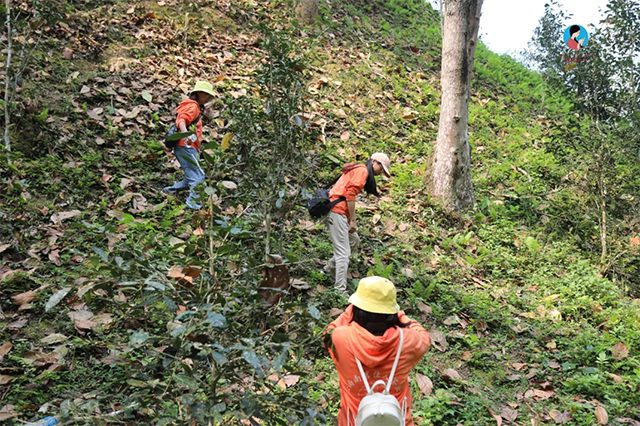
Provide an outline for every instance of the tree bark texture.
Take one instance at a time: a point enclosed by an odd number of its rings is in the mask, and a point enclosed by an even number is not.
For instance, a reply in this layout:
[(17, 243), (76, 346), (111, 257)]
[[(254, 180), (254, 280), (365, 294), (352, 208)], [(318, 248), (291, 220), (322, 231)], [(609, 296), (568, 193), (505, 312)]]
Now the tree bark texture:
[(431, 180), (430, 188), (433, 196), (441, 200), (446, 210), (453, 211), (463, 211), (473, 206), (475, 198), (470, 169), (470, 146), (468, 140), (468, 108), (470, 95), (471, 75), (476, 48), (482, 0), (445, 0), (441, 77), (442, 94), (438, 136), (436, 143), (431, 172), (426, 178)]
[(303, 24), (313, 24), (317, 18), (319, 11), (319, 4), (318, 0), (298, 0), (297, 5), (295, 10), (298, 17)]
[(12, 45), (11, 11), (11, 0), (6, 0), (6, 9), (7, 17), (6, 21), (7, 33), (7, 54), (6, 65), (5, 88), (5, 95), (4, 116), (5, 120), (4, 125), (4, 135), (5, 147), (7, 151), (11, 151), (10, 136), (9, 132), (10, 126), (10, 98), (9, 94), (10, 84), (10, 70), (13, 52)]

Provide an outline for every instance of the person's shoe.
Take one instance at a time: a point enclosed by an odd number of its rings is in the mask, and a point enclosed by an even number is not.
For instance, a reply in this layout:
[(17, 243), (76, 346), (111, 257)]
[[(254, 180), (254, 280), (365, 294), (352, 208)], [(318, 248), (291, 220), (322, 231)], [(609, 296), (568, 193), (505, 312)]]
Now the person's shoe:
[(328, 262), (323, 268), (323, 272), (328, 275), (334, 279), (335, 279), (335, 276), (336, 272), (335, 268), (330, 268)]
[(164, 187), (161, 191), (161, 192), (174, 195), (176, 192), (176, 190), (171, 186), (167, 186), (169, 187)]
[(194, 204), (187, 202), (186, 205), (189, 208), (195, 210), (199, 210), (203, 207), (199, 204)]

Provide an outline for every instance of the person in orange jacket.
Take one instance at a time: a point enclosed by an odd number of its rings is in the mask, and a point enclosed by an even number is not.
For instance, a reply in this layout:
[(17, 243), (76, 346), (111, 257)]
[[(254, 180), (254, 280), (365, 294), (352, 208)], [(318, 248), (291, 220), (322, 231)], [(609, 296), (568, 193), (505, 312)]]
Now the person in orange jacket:
[(381, 379), (386, 381), (390, 375), (400, 343), (400, 332), (399, 327), (403, 329), (404, 341), (390, 392), (401, 404), (405, 397), (407, 402), (406, 426), (414, 425), (411, 415), (411, 393), (409, 383), (409, 373), (416, 366), (431, 345), (431, 339), (427, 331), (417, 322), (409, 318), (399, 308), (396, 302), (396, 287), (388, 279), (372, 276), (360, 280), (357, 290), (349, 299), (350, 304), (345, 311), (326, 328), (324, 342), (338, 371), (340, 391), (340, 408), (338, 418), (338, 426), (354, 425), (360, 402), (367, 393), (356, 359), (360, 361), (369, 384)]
[(176, 125), (179, 132), (187, 132), (191, 125), (195, 126), (195, 133), (180, 140), (173, 150), (185, 174), (185, 178), (173, 185), (163, 188), (162, 192), (173, 194), (180, 191), (191, 190), (186, 203), (187, 207), (198, 210), (202, 207), (197, 201), (198, 196), (194, 190), (195, 186), (204, 181), (205, 175), (199, 163), (199, 155), (202, 138), (202, 116), (205, 104), (211, 101), (215, 95), (212, 84), (204, 81), (198, 81), (188, 98), (181, 102), (177, 109)]
[(343, 167), (342, 174), (329, 193), (331, 202), (343, 196), (346, 202), (340, 202), (335, 205), (327, 217), (327, 223), (333, 245), (333, 256), (323, 270), (335, 279), (334, 288), (343, 295), (348, 296), (347, 287), (347, 274), (349, 259), (354, 248), (358, 245), (360, 238), (357, 232), (357, 228), (355, 211), (356, 197), (363, 189), (368, 193), (379, 197), (376, 184), (375, 177), (384, 173), (387, 177), (391, 176), (389, 171), (390, 165), (390, 158), (385, 153), (374, 153), (365, 164), (347, 164)]

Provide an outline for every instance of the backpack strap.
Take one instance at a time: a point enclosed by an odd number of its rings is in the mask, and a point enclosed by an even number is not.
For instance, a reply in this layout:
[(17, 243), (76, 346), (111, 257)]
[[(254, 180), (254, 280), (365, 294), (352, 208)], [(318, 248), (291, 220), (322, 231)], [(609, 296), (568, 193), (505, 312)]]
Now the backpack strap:
[(404, 336), (403, 335), (403, 331), (401, 327), (399, 327), (400, 335), (400, 342), (397, 354), (396, 355), (393, 367), (388, 380), (386, 388), (386, 393), (388, 394), (396, 371), (397, 365), (398, 365), (401, 352), (403, 345)]
[[(399, 346), (394, 362), (384, 393), (388, 395), (396, 371), (400, 356), (403, 345), (404, 336), (403, 335), (403, 331), (401, 327), (399, 327), (400, 335), (400, 342)], [(368, 394), (369, 395), (373, 394), (373, 389), (379, 384), (384, 384), (384, 380), (378, 380), (370, 387), (365, 374), (361, 363), (358, 358), (354, 356), (356, 360), (357, 364)]]

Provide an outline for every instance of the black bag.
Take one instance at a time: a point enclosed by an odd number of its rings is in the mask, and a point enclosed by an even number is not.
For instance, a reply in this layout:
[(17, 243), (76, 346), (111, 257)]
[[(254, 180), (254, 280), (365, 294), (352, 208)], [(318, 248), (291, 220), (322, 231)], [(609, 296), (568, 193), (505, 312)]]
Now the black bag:
[(345, 197), (340, 197), (333, 201), (330, 200), (329, 192), (329, 188), (335, 184), (341, 176), (339, 176), (326, 186), (316, 191), (316, 197), (307, 200), (307, 208), (311, 216), (315, 218), (319, 218), (328, 214), (334, 206), (343, 201), (345, 201)]
[[(173, 123), (168, 130), (165, 136), (164, 145), (169, 149), (173, 149), (181, 139), (181, 138), (175, 140), (169, 137), (177, 133), (178, 133), (178, 129), (175, 123)], [(187, 128), (193, 124), (197, 124), (200, 119), (201, 113), (194, 121), (186, 126)]]

